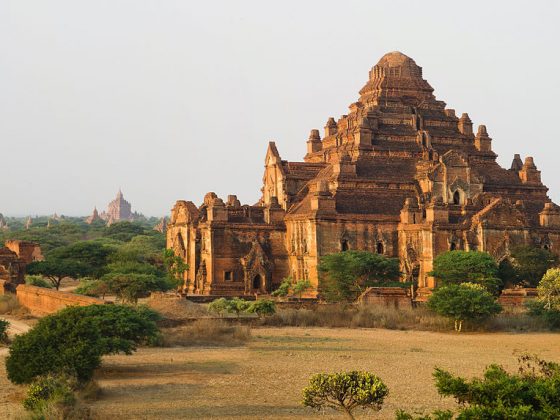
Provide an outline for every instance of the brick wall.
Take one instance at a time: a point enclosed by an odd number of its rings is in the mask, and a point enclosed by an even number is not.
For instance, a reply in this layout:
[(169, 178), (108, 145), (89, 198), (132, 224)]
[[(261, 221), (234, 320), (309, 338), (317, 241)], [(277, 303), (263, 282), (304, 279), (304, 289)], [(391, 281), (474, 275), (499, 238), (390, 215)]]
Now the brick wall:
[(360, 303), (376, 305), (393, 306), (396, 308), (403, 307), (411, 307), (412, 305), (409, 291), (410, 290), (398, 287), (369, 287), (358, 299)]
[(19, 303), (23, 306), (29, 309), (32, 314), (38, 316), (44, 316), (55, 312), (68, 306), (84, 306), (96, 304), (103, 304), (106, 302), (96, 298), (84, 296), (38, 287), (26, 285), (17, 285), (16, 293)]

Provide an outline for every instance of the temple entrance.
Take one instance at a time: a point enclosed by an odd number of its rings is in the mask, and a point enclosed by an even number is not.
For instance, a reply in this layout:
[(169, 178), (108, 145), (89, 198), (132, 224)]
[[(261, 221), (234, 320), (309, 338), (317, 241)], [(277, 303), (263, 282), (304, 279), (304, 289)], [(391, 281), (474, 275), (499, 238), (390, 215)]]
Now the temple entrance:
[(262, 286), (262, 277), (258, 274), (253, 278), (252, 283), (252, 288), (255, 290), (260, 290)]
[(459, 191), (457, 189), (453, 195), (453, 204), (457, 205), (461, 204), (461, 196)]

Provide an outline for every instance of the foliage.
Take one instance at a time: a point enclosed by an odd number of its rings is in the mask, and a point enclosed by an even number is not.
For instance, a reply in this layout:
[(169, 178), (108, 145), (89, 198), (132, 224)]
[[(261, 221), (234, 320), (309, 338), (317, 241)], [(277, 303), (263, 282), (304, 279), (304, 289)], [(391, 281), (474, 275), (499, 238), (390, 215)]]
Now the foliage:
[(414, 416), (411, 414), (402, 410), (397, 410), (396, 415), (396, 420), (450, 420), (454, 417), (452, 411), (446, 410), (437, 410), (430, 414), (418, 416)]
[(550, 310), (556, 310), (560, 311), (560, 269), (554, 268), (546, 271), (538, 285), (537, 289), (538, 293), (538, 300), (543, 303), (545, 309)]
[(545, 419), (560, 418), (560, 365), (539, 359), (535, 356), (524, 355), (519, 358), (519, 368), (517, 373), (509, 373), (501, 366), (494, 364), (486, 368), (483, 377), (470, 380), (456, 376), (440, 368), (436, 368), (434, 375), (438, 392), (443, 396), (453, 396), (461, 407), (457, 419), (501, 419), (505, 420), (514, 419)]
[(81, 281), (79, 286), (75, 289), (74, 293), (87, 296), (96, 297), (100, 297), (104, 299), (106, 294), (109, 292), (109, 287), (106, 281), (86, 278)]
[(46, 405), (50, 403), (59, 404), (65, 406), (71, 406), (75, 404), (76, 400), (74, 393), (74, 389), (76, 385), (70, 376), (63, 374), (48, 374), (46, 375), (37, 377), (30, 385), (27, 391), (26, 397), (23, 401), (24, 408), (37, 413), (41, 413)]
[(473, 283), (480, 284), (493, 294), (498, 293), (502, 286), (501, 281), (498, 277), (498, 266), (490, 254), (485, 252), (456, 250), (446, 252), (439, 255), (434, 259), (433, 271), (428, 274), (433, 276), (438, 280), (440, 285), (447, 285), (465, 283)]
[(528, 309), (531, 316), (539, 318), (545, 322), (547, 326), (551, 329), (560, 329), (560, 309), (550, 308), (552, 309), (547, 309), (544, 302), (537, 300), (532, 300), (534, 301), (529, 301), (526, 305)]
[(52, 285), (43, 278), (42, 276), (38, 275), (26, 275), (25, 278), (25, 284), (37, 287), (50, 288), (52, 288)]
[(453, 319), (455, 322), (455, 330), (459, 332), (461, 331), (464, 320), (483, 320), (501, 311), (501, 306), (496, 302), (494, 298), (483, 286), (471, 283), (463, 283), (458, 285), (452, 284), (445, 286), (436, 289), (429, 298), (427, 304), (429, 309), (443, 316)]
[(104, 237), (116, 239), (123, 242), (128, 242), (134, 237), (138, 235), (144, 235), (146, 232), (144, 228), (140, 224), (132, 222), (126, 221), (114, 223), (104, 229), (103, 235)]
[(527, 287), (536, 287), (540, 280), (549, 268), (555, 267), (558, 263), (558, 257), (549, 250), (534, 246), (521, 246), (513, 249), (511, 253), (512, 263), (511, 261), (512, 270), (508, 273), (502, 273), (512, 284), (520, 284)]
[(293, 286), (293, 293), (298, 296), (299, 299), (301, 299), (302, 295), (308, 290), (312, 288), (311, 282), (307, 279), (301, 279), (303, 280), (298, 280)]
[(37, 275), (41, 275), (49, 280), (54, 288), (58, 290), (62, 281), (66, 277), (70, 277), (75, 278), (85, 276), (89, 271), (88, 267), (85, 264), (78, 261), (53, 258), (49, 258), (44, 261), (31, 262), (27, 267), (27, 273)]
[(7, 320), (1, 319), (0, 320), (0, 343), (5, 343), (8, 341), (8, 337), (7, 332), (10, 324)]
[(271, 293), (272, 296), (277, 297), (286, 297), (290, 293), (290, 289), (292, 285), (292, 281), (291, 277), (286, 277), (288, 278), (284, 278), (278, 288)]
[(108, 290), (116, 295), (119, 300), (123, 302), (136, 304), (139, 298), (148, 296), (151, 291), (165, 291), (169, 289), (169, 283), (163, 278), (156, 275), (130, 272), (132, 273), (111, 273), (104, 276), (102, 281), (106, 282)]
[(17, 384), (28, 383), (38, 376), (50, 373), (68, 373), (76, 376), (80, 382), (91, 378), (95, 369), (100, 365), (102, 355), (122, 352), (130, 355), (140, 344), (147, 343), (158, 338), (158, 330), (155, 322), (158, 317), (157, 313), (144, 307), (136, 308), (120, 305), (92, 305), (81, 307), (69, 307), (39, 320), (37, 324), (25, 334), (16, 336), (5, 361), (8, 377), (13, 382)]
[(241, 313), (248, 311), (250, 303), (242, 299), (238, 298), (229, 299), (223, 298), (215, 300), (208, 305), (208, 311), (216, 313), (223, 315), (225, 313), (235, 313), (239, 317)]
[(331, 408), (344, 413), (350, 418), (354, 418), (352, 412), (359, 407), (366, 409), (379, 410), (388, 394), (388, 389), (381, 379), (369, 372), (357, 371), (356, 371), (329, 374), (324, 373), (312, 375), (309, 384), (303, 391), (303, 405), (320, 410), (324, 408)]
[(116, 250), (116, 246), (108, 246), (102, 242), (94, 241), (80, 241), (67, 246), (54, 249), (48, 256), (48, 260), (67, 261), (77, 262), (83, 266), (79, 276), (87, 276), (95, 278), (100, 278), (106, 271), (105, 267), (110, 257)]
[(385, 257), (385, 256), (364, 251), (347, 251), (324, 256), (321, 260), (318, 269), (322, 275), (321, 282), (321, 293), (327, 301), (353, 301), (363, 292), (366, 287), (373, 286), (379, 282), (394, 280), (398, 279), (400, 275), (398, 259)]
[(176, 287), (181, 287), (184, 281), (184, 273), (188, 270), (189, 266), (184, 262), (183, 258), (175, 254), (175, 252), (171, 249), (164, 249), (163, 254), (163, 262), (166, 269), (167, 275), (171, 282)]
[(273, 300), (267, 299), (259, 299), (250, 303), (246, 310), (249, 313), (256, 313), (259, 317), (271, 315), (276, 312), (276, 306)]

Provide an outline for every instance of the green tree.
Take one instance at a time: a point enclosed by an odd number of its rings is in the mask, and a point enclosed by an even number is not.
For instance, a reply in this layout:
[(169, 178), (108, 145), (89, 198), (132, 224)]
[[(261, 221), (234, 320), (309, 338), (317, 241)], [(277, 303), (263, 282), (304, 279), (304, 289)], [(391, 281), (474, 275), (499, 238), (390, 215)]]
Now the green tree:
[(429, 309), (443, 316), (453, 319), (454, 323), (455, 331), (460, 332), (464, 321), (480, 321), (498, 313), (501, 311), (501, 307), (496, 301), (495, 297), (490, 294), (483, 286), (472, 283), (463, 283), (458, 285), (452, 284), (435, 289), (429, 298), (427, 304)]
[(42, 276), (38, 275), (26, 275), (25, 278), (25, 284), (37, 287), (50, 288), (52, 288), (52, 285), (43, 278)]
[(102, 280), (107, 284), (108, 290), (116, 295), (119, 300), (129, 303), (136, 304), (139, 298), (148, 296), (150, 292), (157, 291), (164, 291), (169, 290), (169, 282), (164, 278), (153, 274), (149, 274), (134, 272), (122, 273), (124, 272), (113, 272), (104, 276)]
[(547, 323), (550, 328), (555, 329), (560, 328), (560, 269), (556, 268), (552, 268), (547, 271), (541, 280), (537, 288), (538, 295), (536, 300), (528, 303), (529, 312), (532, 316), (536, 316), (542, 318)]
[(33, 262), (27, 266), (27, 274), (40, 275), (48, 279), (56, 290), (58, 290), (63, 279), (67, 277), (76, 278), (87, 275), (89, 270), (88, 266), (78, 261), (66, 259), (49, 258), (43, 261)]
[(291, 277), (287, 277), (282, 280), (282, 281), (278, 288), (271, 293), (272, 296), (277, 297), (286, 297), (290, 293), (290, 289), (292, 285), (292, 281)]
[(513, 277), (509, 280), (515, 284), (520, 284), (527, 287), (536, 287), (540, 280), (548, 269), (558, 265), (558, 257), (549, 250), (534, 246), (521, 246), (513, 249), (511, 253), (513, 272)]
[(347, 251), (338, 253), (327, 255), (322, 258), (318, 267), (321, 274), (321, 278), (320, 291), (327, 301), (353, 301), (368, 287), (373, 286), (377, 283), (387, 281), (396, 280), (400, 278), (399, 261), (395, 258), (388, 258), (384, 256), (365, 251)]
[(96, 297), (101, 297), (103, 300), (109, 292), (109, 288), (108, 283), (102, 280), (92, 279), (86, 278), (81, 281), (79, 286), (75, 289), (74, 293), (87, 296)]
[(8, 336), (7, 332), (10, 324), (7, 320), (1, 319), (0, 320), (0, 343), (4, 343), (8, 342)]
[(92, 305), (83, 307), (71, 306), (39, 320), (31, 330), (24, 334), (16, 336), (5, 361), (8, 378), (15, 384), (29, 383), (38, 376), (48, 374), (68, 373), (76, 376), (79, 381), (91, 380), (94, 370), (101, 364), (101, 355), (120, 353), (131, 354), (139, 345), (156, 339), (159, 333), (155, 322), (158, 318), (157, 313), (146, 308), (136, 308), (120, 305)]
[(377, 411), (381, 408), (385, 398), (388, 394), (388, 388), (380, 378), (369, 372), (353, 371), (329, 374), (324, 373), (313, 375), (310, 380), (309, 384), (303, 391), (302, 405), (320, 410), (324, 408), (331, 408), (345, 414), (349, 419), (354, 419), (353, 413), (357, 408), (368, 409)]
[(470, 380), (455, 375), (437, 367), (434, 374), (437, 389), (440, 395), (454, 397), (459, 405), (458, 419), (534, 420), (556, 419), (560, 417), (560, 365), (539, 359), (535, 356), (524, 355), (519, 358), (519, 368), (517, 373), (509, 373), (501, 366), (494, 364), (486, 368), (483, 377)]
[(184, 281), (184, 275), (189, 267), (187, 263), (171, 249), (165, 249), (163, 252), (163, 259), (164, 265), (166, 269), (169, 280), (170, 279), (171, 283), (175, 285), (175, 287), (181, 287)]
[(143, 226), (141, 224), (134, 222), (123, 221), (123, 222), (114, 223), (104, 229), (103, 235), (104, 237), (116, 239), (123, 242), (129, 242), (133, 237), (147, 233)]
[(276, 312), (276, 306), (273, 300), (267, 299), (259, 299), (249, 304), (246, 310), (249, 313), (256, 313), (259, 317), (271, 315)]
[(246, 312), (249, 308), (250, 302), (244, 300), (236, 297), (237, 298), (230, 299), (222, 298), (215, 300), (208, 305), (208, 311), (221, 314), (222, 315), (226, 313), (235, 313), (239, 318), (242, 312)]
[(227, 301), (229, 301), (225, 298), (218, 298), (220, 299), (216, 299), (209, 303), (207, 308), (208, 312), (213, 313), (220, 314), (218, 315), (223, 316), (227, 311), (228, 305)]
[(116, 251), (116, 247), (107, 245), (101, 242), (93, 241), (80, 241), (69, 245), (52, 250), (48, 256), (48, 260), (53, 259), (60, 261), (64, 261), (77, 262), (83, 266), (81, 273), (84, 276), (99, 278), (106, 272), (106, 266), (111, 255)]
[(298, 296), (298, 299), (301, 300), (303, 293), (312, 288), (311, 282), (310, 281), (306, 279), (301, 279), (303, 280), (298, 280), (293, 286), (293, 293)]
[(466, 283), (474, 283), (482, 285), (489, 291), (494, 294), (498, 293), (502, 285), (501, 281), (498, 277), (498, 266), (492, 256), (486, 252), (470, 251), (461, 251), (457, 250), (443, 253), (434, 258), (433, 271), (429, 273), (437, 279), (439, 285), (446, 285)]

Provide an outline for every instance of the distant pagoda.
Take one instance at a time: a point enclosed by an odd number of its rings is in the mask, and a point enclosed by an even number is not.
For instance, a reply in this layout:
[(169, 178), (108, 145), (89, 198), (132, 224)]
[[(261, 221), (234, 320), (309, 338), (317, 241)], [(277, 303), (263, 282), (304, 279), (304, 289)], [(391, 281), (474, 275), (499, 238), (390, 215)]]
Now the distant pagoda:
[(92, 219), (92, 222), (97, 217), (106, 221), (108, 225), (121, 221), (132, 221), (137, 220), (142, 216), (136, 212), (132, 212), (130, 202), (124, 199), (124, 195), (119, 188), (116, 198), (109, 203), (108, 206), (107, 211), (100, 214), (97, 213), (97, 209), (95, 208), (93, 213), (88, 220)]

